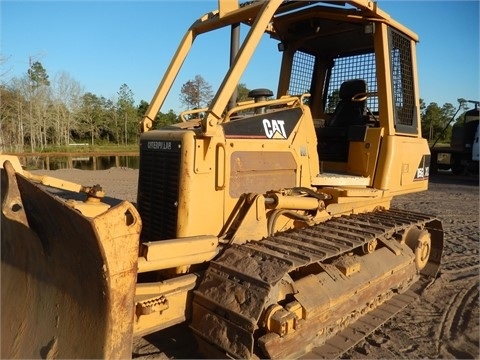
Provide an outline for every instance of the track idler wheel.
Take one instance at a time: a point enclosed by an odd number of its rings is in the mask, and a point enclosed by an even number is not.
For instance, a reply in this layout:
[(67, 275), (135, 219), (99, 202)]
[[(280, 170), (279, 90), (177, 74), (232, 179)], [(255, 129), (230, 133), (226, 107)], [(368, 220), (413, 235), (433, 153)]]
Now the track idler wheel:
[(404, 235), (404, 239), (406, 244), (411, 248), (415, 255), (415, 264), (418, 271), (422, 270), (425, 267), (429, 260), (431, 248), (431, 234), (426, 230), (415, 227), (410, 227), (412, 228), (407, 229)]
[(376, 248), (378, 243), (377, 239), (374, 239), (370, 241), (363, 245), (362, 249), (364, 254), (369, 254), (375, 251)]

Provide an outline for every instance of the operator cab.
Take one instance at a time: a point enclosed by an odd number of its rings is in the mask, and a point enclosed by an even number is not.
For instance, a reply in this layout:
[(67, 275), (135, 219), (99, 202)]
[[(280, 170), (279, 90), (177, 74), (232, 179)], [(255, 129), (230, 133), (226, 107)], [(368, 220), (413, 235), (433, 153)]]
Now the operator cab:
[[(351, 8), (347, 18), (345, 7), (322, 5), (314, 10), (310, 9), (278, 15), (272, 24), (275, 32), (271, 35), (280, 41), (279, 49), (283, 52), (277, 98), (286, 95), (300, 95), (307, 92), (311, 94), (308, 102), (314, 121), (318, 143), (318, 152), (322, 172), (333, 172), (365, 178), (361, 185), (372, 185), (376, 162), (378, 158), (381, 138), (396, 131), (415, 136), (419, 133), (415, 103), (411, 39), (393, 28), (376, 23), (364, 16), (360, 16), (361, 10)], [(393, 96), (392, 102), (379, 102), (379, 94)], [(389, 61), (392, 74), (387, 74), (384, 68), (385, 60)], [(386, 108), (393, 102), (396, 108)], [(388, 114), (395, 110), (394, 117)]]

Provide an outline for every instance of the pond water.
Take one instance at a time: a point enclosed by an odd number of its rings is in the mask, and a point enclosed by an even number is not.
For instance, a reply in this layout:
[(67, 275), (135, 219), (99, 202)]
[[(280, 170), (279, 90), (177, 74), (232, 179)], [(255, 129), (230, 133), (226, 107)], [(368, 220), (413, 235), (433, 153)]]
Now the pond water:
[(22, 165), (29, 170), (49, 170), (68, 169), (72, 168), (84, 170), (106, 170), (115, 167), (123, 167), (135, 169), (139, 169), (139, 156), (88, 156), (76, 155), (74, 156), (42, 156), (28, 157), (21, 159)]

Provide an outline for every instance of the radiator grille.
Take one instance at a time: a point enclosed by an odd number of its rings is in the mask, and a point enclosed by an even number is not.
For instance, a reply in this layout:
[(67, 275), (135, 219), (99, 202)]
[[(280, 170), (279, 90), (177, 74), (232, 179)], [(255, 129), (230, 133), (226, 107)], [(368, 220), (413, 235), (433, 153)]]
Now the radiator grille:
[(181, 158), (181, 142), (170, 142), (171, 146), (170, 150), (148, 149), (146, 140), (140, 147), (140, 161), (137, 206), (142, 219), (142, 230), (141, 237), (142, 241), (164, 240), (176, 237), (178, 208), (180, 164)]

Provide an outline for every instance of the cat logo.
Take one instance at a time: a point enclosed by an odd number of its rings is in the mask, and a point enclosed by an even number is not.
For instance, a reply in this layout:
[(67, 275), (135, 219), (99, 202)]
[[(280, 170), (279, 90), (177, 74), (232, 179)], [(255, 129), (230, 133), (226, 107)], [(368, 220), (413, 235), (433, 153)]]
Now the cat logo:
[(275, 120), (263, 119), (263, 124), (266, 136), (271, 139), (286, 139), (287, 137), (284, 125), (285, 122), (282, 120)]

